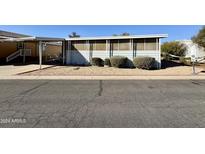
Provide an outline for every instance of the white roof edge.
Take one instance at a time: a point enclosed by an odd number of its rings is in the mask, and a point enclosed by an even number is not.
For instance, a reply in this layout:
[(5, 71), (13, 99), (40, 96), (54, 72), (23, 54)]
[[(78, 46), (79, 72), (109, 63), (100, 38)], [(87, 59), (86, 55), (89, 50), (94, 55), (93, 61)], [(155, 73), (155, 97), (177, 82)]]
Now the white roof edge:
[(0, 42), (6, 42), (19, 41), (33, 40), (35, 40), (35, 37), (22, 37), (20, 38), (9, 38), (0, 40)]
[(36, 40), (63, 40), (61, 41), (65, 40), (65, 38), (61, 38), (49, 37), (36, 37)]
[(0, 39), (7, 39), (12, 37), (1, 36), (0, 34)]
[(164, 38), (168, 37), (168, 34), (151, 34), (147, 35), (137, 35), (121, 36), (107, 36), (91, 37), (86, 37), (70, 38), (66, 38), (66, 40), (104, 40), (109, 39), (107, 40), (112, 39), (124, 39), (139, 38)]
[(21, 38), (14, 38), (0, 39), (0, 42), (7, 42), (18, 41), (16, 42), (21, 41), (62, 41), (66, 39), (62, 38), (58, 38), (44, 37), (23, 37)]

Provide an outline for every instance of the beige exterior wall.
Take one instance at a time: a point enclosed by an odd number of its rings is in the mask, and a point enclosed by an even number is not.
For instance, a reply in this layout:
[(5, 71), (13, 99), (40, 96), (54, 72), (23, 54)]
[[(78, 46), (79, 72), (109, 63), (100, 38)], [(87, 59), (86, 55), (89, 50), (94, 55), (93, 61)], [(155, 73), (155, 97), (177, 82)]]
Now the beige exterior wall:
[[(0, 45), (0, 58), (4, 58), (17, 51), (17, 42), (1, 42)], [(32, 57), (36, 57), (37, 55), (36, 48), (37, 50), (37, 42), (28, 42), (24, 43), (25, 48), (27, 49), (31, 49), (31, 55)]]
[(38, 48), (37, 43), (38, 42), (26, 42), (24, 45), (26, 49), (31, 49), (31, 57), (37, 57), (38, 56), (37, 51), (37, 46)]
[(0, 58), (2, 58), (6, 57), (17, 50), (17, 43), (13, 42), (0, 42)]
[(44, 60), (49, 60), (49, 58), (55, 58), (59, 56), (62, 52), (62, 46), (61, 45), (47, 44), (45, 50), (43, 52), (43, 56)]
[(149, 50), (147, 51), (152, 50), (159, 50), (159, 39), (153, 38), (148, 38), (144, 39), (134, 39), (134, 46), (136, 46), (135, 48), (138, 50), (145, 50), (143, 51)]
[(71, 48), (73, 50), (86, 50), (86, 41), (72, 41)]

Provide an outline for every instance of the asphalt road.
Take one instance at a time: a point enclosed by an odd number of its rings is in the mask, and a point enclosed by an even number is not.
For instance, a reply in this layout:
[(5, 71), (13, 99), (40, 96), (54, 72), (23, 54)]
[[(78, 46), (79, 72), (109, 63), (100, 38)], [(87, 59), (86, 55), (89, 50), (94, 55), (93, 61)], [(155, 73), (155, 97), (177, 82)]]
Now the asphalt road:
[(185, 80), (177, 81), (171, 80), (167, 81), (163, 80), (121, 81), (93, 81), (47, 80), (0, 80), (0, 127), (84, 127), (98, 127), (96, 128), (106, 127), (111, 128), (126, 127), (158, 127), (205, 127), (205, 80)]

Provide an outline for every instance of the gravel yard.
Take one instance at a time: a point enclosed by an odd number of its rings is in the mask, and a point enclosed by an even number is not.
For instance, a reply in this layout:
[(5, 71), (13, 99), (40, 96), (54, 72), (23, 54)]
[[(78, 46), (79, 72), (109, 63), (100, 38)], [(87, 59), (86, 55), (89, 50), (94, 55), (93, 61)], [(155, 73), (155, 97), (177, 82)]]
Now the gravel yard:
[[(73, 76), (71, 75), (76, 76), (142, 76), (157, 75), (155, 76), (162, 75), (171, 75), (169, 76), (176, 75), (192, 75), (192, 67), (188, 66), (184, 66), (170, 67), (165, 69), (155, 70), (143, 70), (135, 68), (136, 69), (127, 69), (108, 67), (101, 67), (89, 66), (85, 67), (77, 66), (58, 66), (54, 67), (45, 69), (22, 74), (20, 75), (24, 75), (45, 76)], [(197, 67), (196, 70), (197, 74), (200, 75), (205, 75), (203, 67)]]

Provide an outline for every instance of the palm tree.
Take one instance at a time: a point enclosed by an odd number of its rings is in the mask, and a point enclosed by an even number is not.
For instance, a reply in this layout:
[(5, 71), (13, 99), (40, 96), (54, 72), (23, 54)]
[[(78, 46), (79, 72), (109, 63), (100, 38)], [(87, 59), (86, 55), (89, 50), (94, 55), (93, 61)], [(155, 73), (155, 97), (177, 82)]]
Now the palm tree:
[(72, 32), (69, 36), (71, 38), (77, 38), (81, 36), (76, 33), (77, 32)]

